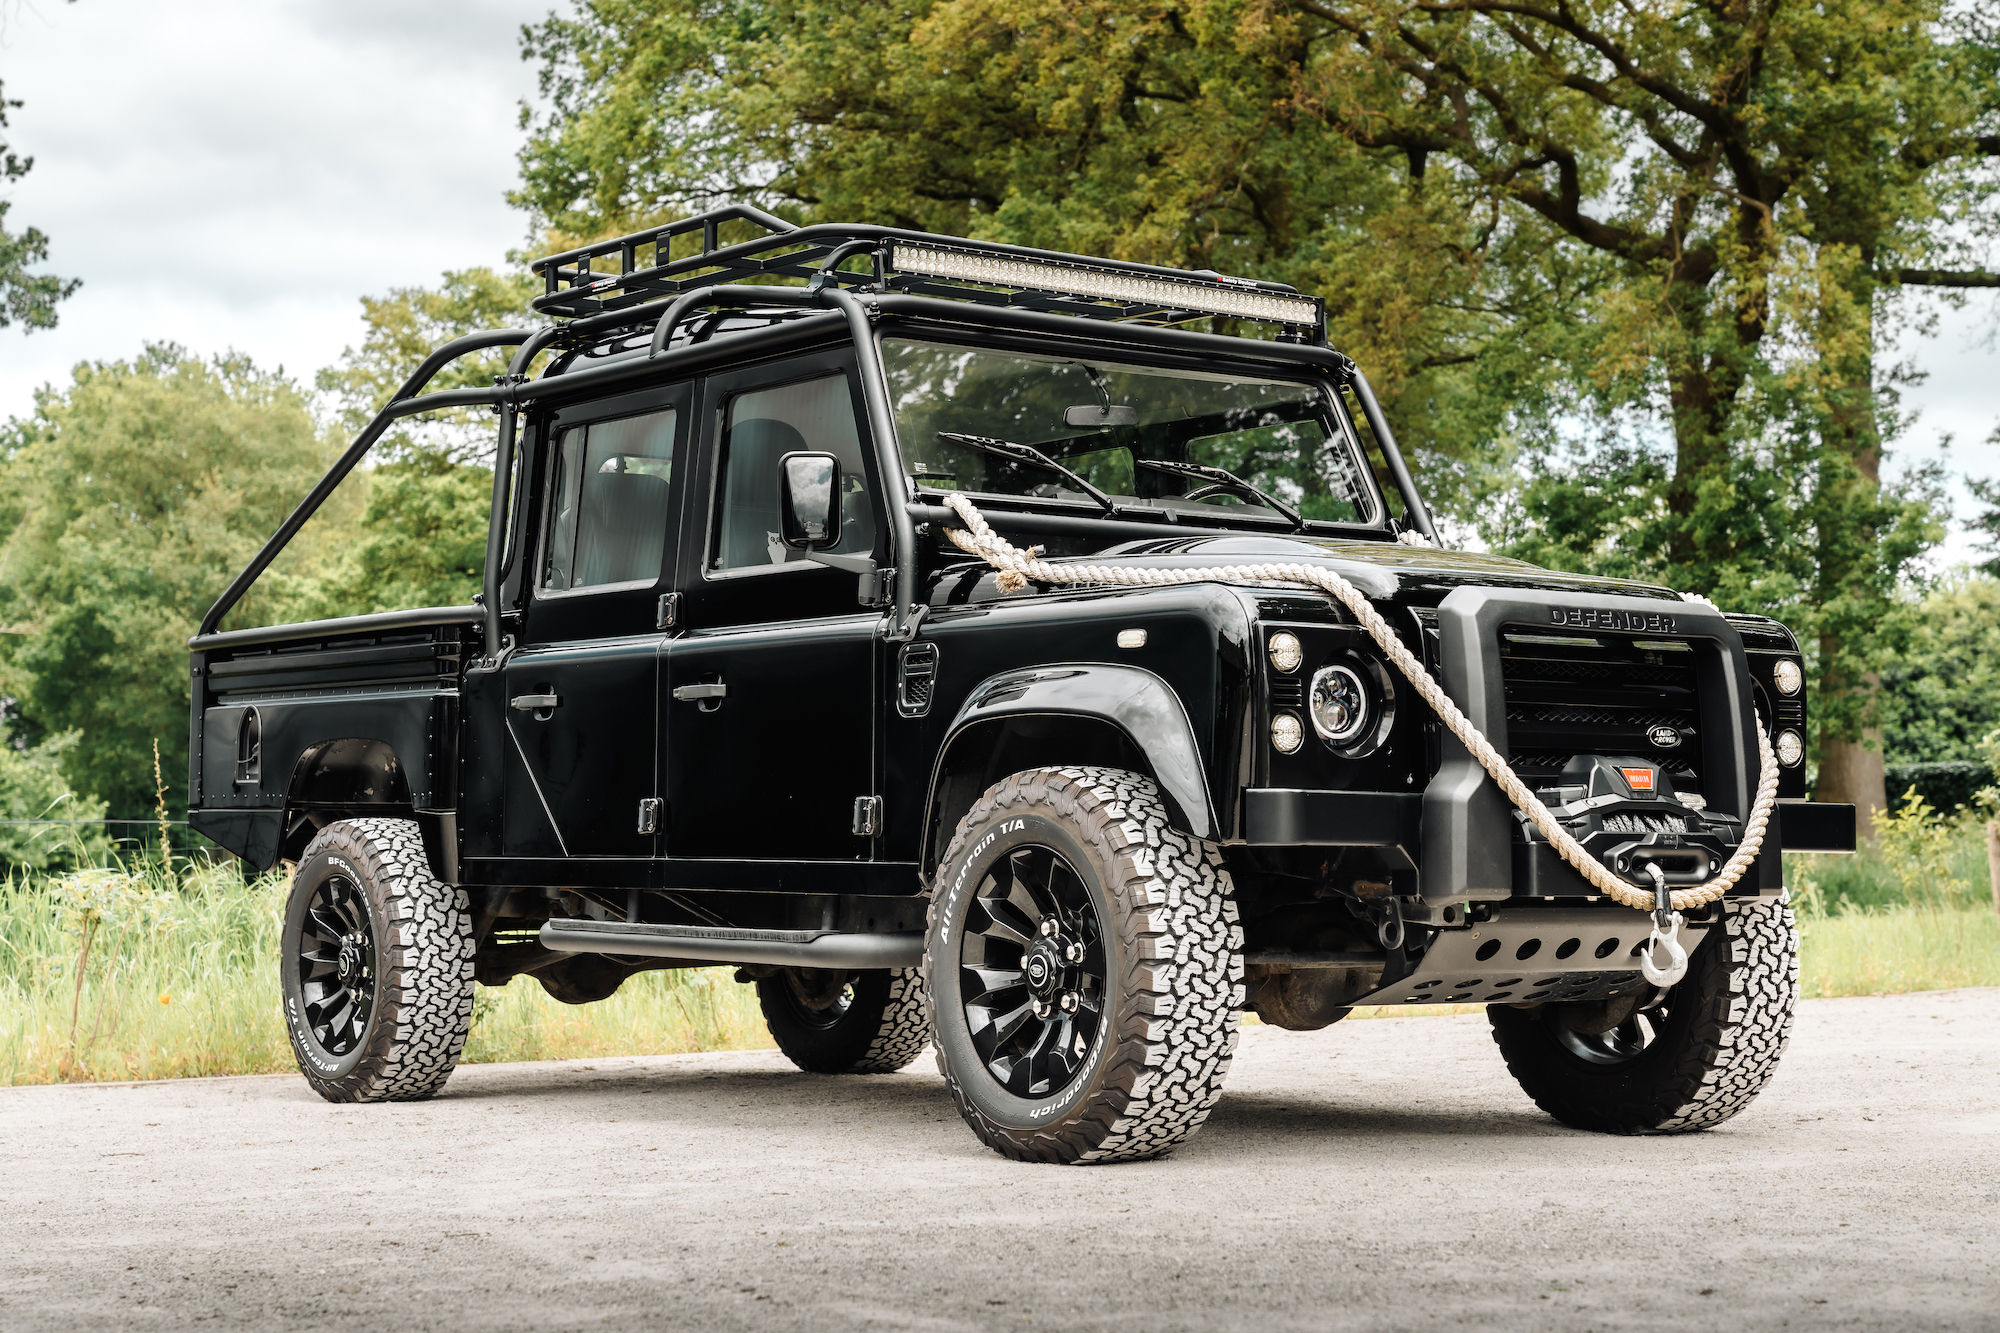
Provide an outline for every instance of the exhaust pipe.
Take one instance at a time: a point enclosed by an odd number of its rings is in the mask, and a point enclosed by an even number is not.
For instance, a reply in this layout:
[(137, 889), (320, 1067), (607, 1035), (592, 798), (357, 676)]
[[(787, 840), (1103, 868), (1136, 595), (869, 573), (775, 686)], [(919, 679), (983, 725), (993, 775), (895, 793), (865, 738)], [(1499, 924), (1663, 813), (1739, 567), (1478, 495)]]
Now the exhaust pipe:
[(684, 959), (693, 962), (750, 964), (852, 971), (918, 968), (924, 960), (923, 932), (867, 933), (814, 930), (768, 930), (595, 921), (565, 918), (548, 920), (539, 934), (543, 948), (566, 953), (592, 953)]

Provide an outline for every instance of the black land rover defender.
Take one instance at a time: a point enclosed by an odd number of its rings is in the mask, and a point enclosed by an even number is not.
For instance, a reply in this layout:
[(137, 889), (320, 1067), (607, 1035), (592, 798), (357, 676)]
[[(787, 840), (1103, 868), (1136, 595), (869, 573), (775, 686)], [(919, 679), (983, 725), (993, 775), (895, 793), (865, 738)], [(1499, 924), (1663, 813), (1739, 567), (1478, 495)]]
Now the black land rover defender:
[[(208, 613), (192, 642), (192, 824), (257, 867), (296, 862), (283, 940), (284, 1006), (302, 1072), (330, 1100), (421, 1099), (442, 1088), (466, 1040), (474, 988), (529, 974), (560, 1001), (593, 1002), (641, 970), (739, 964), (782, 1051), (807, 1071), (893, 1072), (933, 1043), (951, 1095), (979, 1138), (1012, 1158), (1070, 1162), (1146, 1158), (1185, 1140), (1217, 1100), (1244, 1009), (1284, 1028), (1323, 1028), (1359, 1005), (1486, 1004), (1503, 1057), (1533, 1100), (1567, 1124), (1612, 1131), (1701, 1129), (1740, 1110), (1771, 1074), (1789, 1031), (1797, 963), (1778, 850), (1852, 848), (1852, 808), (1804, 805), (1799, 648), (1783, 625), (1682, 600), (1666, 588), (1547, 572), (1512, 560), (1446, 551), (1361, 370), (1326, 344), (1321, 304), (1281, 286), (860, 225), (806, 228), (739, 206), (537, 262), (548, 326), (460, 337), (430, 357)], [(483, 595), (472, 605), (223, 631), (224, 615), (395, 419), (468, 403), (493, 406), (499, 427)], [(1685, 924), (1693, 961), (1667, 988), (1641, 975), (1647, 916), (1614, 903), (1559, 859), (1341, 605), (1316, 589), (1222, 578), (1162, 587), (1008, 581), (952, 543), (955, 493), (1019, 546), (1141, 570), (1303, 561), (1342, 572), (1590, 853), (1637, 885), (1703, 883), (1742, 839), (1765, 730), (1782, 763), (1779, 816), (1743, 881)], [(511, 345), (511, 370), (491, 389), (421, 392), (455, 357)]]

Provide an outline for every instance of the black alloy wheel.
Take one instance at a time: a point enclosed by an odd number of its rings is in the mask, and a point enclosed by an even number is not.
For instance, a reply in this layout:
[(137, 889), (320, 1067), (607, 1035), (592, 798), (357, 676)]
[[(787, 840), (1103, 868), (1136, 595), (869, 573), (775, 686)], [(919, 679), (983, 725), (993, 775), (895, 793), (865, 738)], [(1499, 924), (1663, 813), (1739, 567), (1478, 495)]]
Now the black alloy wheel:
[(1053, 847), (1034, 844), (1018, 847), (994, 863), (974, 893), (960, 949), (961, 1000), (974, 1048), (997, 1083), (1017, 1097), (1039, 1097), (1064, 1090), (1082, 1070), (1104, 1016), (1106, 967), (1102, 925), (1076, 869)]
[(1666, 1030), (1669, 1014), (1668, 1006), (1664, 1003), (1653, 1008), (1634, 1012), (1615, 1027), (1600, 1033), (1578, 1032), (1563, 1021), (1562, 1006), (1555, 1006), (1548, 1020), (1551, 1031), (1559, 1044), (1578, 1059), (1595, 1066), (1615, 1067), (1637, 1059), (1658, 1040)]
[(1593, 1005), (1487, 1006), (1493, 1035), (1510, 1071), (1535, 1103), (1558, 1120), (1578, 1128), (1611, 1133), (1675, 1133), (1702, 1130), (1724, 1122), (1748, 1106), (1772, 1076), (1787, 1044), (1798, 994), (1798, 937), (1790, 910), (1782, 899), (1725, 899), (1719, 918), (1692, 953), (1686, 973), (1655, 1006), (1619, 1013), (1613, 1001)]
[(371, 818), (336, 821), (315, 834), (296, 866), (285, 909), (279, 967), (284, 1020), (301, 1072), (319, 1095), (333, 1102), (416, 1101), (437, 1094), (456, 1065), (469, 1031), (473, 1002), (474, 944), (467, 892), (437, 880), (429, 865), (420, 830), (413, 820)]
[(813, 1032), (829, 1032), (837, 1029), (852, 1011), (856, 1002), (855, 982), (851, 974), (830, 1002), (817, 1006), (807, 1001), (796, 984), (787, 984), (777, 989), (776, 1002), (783, 1007), (790, 1020), (800, 1027)]
[(959, 822), (934, 879), (926, 943), (926, 969), (939, 1067), (958, 1110), (983, 1143), (1014, 1160), (1077, 1163), (1143, 1160), (1170, 1151), (1197, 1130), (1217, 1100), (1235, 1047), (1242, 995), (1241, 931), (1220, 849), (1175, 827), (1152, 780), (1128, 771), (1079, 766), (1022, 771), (988, 788)]
[(378, 974), (375, 941), (366, 897), (350, 877), (336, 873), (317, 884), (306, 909), (293, 959), (306, 1025), (318, 1047), (328, 1056), (343, 1058), (359, 1047), (375, 1006)]
[(880, 970), (834, 973), (819, 969), (782, 969), (755, 982), (760, 1005), (772, 1037), (784, 1054), (803, 1071), (827, 1074), (887, 1074), (903, 1068), (919, 1056), (929, 1041), (928, 1006), (921, 972), (914, 969)]

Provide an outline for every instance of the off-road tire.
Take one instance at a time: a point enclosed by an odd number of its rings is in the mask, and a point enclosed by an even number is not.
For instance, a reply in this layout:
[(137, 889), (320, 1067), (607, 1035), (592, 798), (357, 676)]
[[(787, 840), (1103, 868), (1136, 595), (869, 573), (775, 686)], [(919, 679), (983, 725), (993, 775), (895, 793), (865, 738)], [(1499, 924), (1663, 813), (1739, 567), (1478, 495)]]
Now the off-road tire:
[[(472, 925), (466, 892), (440, 883), (431, 873), (416, 822), (373, 817), (337, 822), (321, 830), (308, 845), (295, 871), (286, 913), (281, 964), (285, 1017), (299, 1068), (316, 1092), (334, 1103), (421, 1100), (438, 1093), (455, 1067), (469, 1032), (474, 997)], [(374, 941), (373, 1006), (356, 1046), (342, 1055), (330, 1054), (314, 1036), (307, 1021), (298, 961), (302, 923), (316, 889), (337, 875), (359, 888)]]
[(929, 1020), (922, 971), (914, 969), (856, 971), (849, 980), (849, 997), (844, 1011), (814, 1011), (801, 1003), (785, 975), (766, 977), (756, 981), (759, 1000), (769, 1031), (781, 1051), (803, 1071), (831, 1074), (881, 1074), (897, 1072), (915, 1061), (929, 1043)]
[[(1099, 1163), (1155, 1158), (1187, 1140), (1206, 1119), (1219, 1096), (1236, 1046), (1243, 992), (1242, 935), (1232, 885), (1216, 847), (1173, 828), (1156, 786), (1141, 774), (1093, 767), (1053, 767), (1015, 774), (987, 789), (962, 820), (939, 865), (929, 913), (926, 968), (939, 1067), (959, 1112), (982, 1142), (1015, 1161)], [(994, 1077), (975, 1049), (961, 996), (961, 944), (977, 887), (1001, 857), (1029, 846), (1052, 847), (1066, 858), (1088, 891), (1103, 931), (1105, 1004), (1090, 1051), (1068, 1084), (1040, 1099), (1014, 1096)]]
[(1773, 1075), (1790, 1037), (1799, 988), (1798, 935), (1790, 908), (1783, 900), (1726, 900), (1720, 922), (1695, 951), (1684, 979), (1667, 993), (1665, 1022), (1652, 1043), (1621, 1064), (1590, 1064), (1565, 1047), (1553, 1028), (1562, 1018), (1558, 1005), (1529, 1010), (1489, 1006), (1493, 1035), (1512, 1074), (1539, 1107), (1563, 1123), (1582, 1129), (1615, 1133), (1681, 1133), (1714, 1127), (1746, 1108)]

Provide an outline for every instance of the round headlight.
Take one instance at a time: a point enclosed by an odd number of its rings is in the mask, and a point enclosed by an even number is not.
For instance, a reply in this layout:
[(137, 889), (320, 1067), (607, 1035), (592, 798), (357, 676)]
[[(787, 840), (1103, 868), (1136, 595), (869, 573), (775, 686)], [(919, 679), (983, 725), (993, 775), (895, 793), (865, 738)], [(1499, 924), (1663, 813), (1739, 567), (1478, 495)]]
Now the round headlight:
[(1797, 694), (1803, 686), (1803, 678), (1800, 666), (1793, 661), (1780, 659), (1776, 664), (1773, 671), (1774, 684), (1781, 694), (1788, 696)]
[(1282, 753), (1289, 754), (1296, 752), (1301, 746), (1303, 738), (1303, 726), (1295, 715), (1288, 713), (1280, 713), (1273, 718), (1271, 726), (1271, 737), (1274, 747)]
[(1278, 632), (1269, 639), (1268, 650), (1272, 666), (1281, 673), (1288, 673), (1297, 669), (1303, 658), (1303, 650), (1299, 638), (1288, 632)]
[(1781, 764), (1786, 767), (1796, 766), (1802, 759), (1804, 754), (1804, 743), (1798, 732), (1789, 729), (1779, 733), (1774, 744), (1775, 754)]
[(1308, 704), (1315, 730), (1327, 741), (1337, 745), (1347, 744), (1361, 735), (1368, 722), (1368, 703), (1366, 691), (1357, 672), (1346, 665), (1330, 665), (1319, 669), (1312, 678)]

